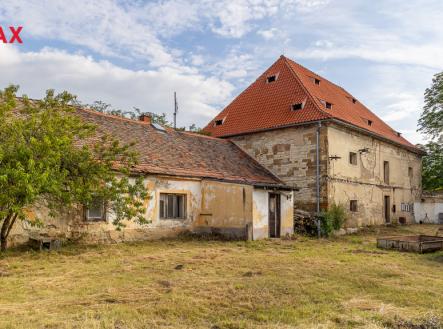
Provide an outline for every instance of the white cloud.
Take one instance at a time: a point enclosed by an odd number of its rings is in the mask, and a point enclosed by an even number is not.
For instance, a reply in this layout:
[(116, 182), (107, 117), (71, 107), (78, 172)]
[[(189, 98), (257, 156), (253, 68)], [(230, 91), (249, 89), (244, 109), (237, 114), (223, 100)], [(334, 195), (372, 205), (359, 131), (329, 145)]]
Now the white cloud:
[(59, 91), (66, 90), (77, 95), (82, 102), (90, 103), (96, 100), (101, 100), (124, 110), (130, 109), (134, 106), (146, 111), (158, 113), (172, 113), (173, 105), (173, 92), (177, 91), (178, 99), (180, 104), (178, 122), (181, 126), (193, 123), (203, 126), (218, 113), (220, 107), (230, 100), (233, 86), (225, 81), (214, 78), (208, 78), (196, 73), (184, 73), (178, 69), (167, 67), (155, 70), (145, 70), (135, 71), (122, 68), (105, 61), (96, 61), (90, 57), (77, 54), (69, 54), (62, 51), (51, 49), (44, 49), (39, 52), (20, 52), (15, 46), (0, 47), (0, 72), (0, 87), (4, 87), (11, 83), (20, 84), (22, 93), (34, 98), (42, 98), (46, 89), (53, 88)]
[(263, 30), (258, 30), (257, 33), (258, 34), (264, 38), (265, 40), (269, 40), (273, 38), (274, 38), (279, 31), (277, 28), (269, 28), (271, 29)]

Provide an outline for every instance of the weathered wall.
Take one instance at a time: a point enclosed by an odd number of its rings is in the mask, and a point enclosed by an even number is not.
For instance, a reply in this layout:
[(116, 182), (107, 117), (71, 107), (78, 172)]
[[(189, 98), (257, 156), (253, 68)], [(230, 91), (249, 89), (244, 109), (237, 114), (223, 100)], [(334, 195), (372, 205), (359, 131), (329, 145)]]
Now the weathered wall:
[[(310, 211), (315, 211), (316, 207), (316, 125), (309, 125), (268, 131), (245, 135), (231, 138), (235, 143), (269, 170), (276, 175), (288, 185), (300, 189), (294, 193), (294, 207)], [(327, 170), (327, 131), (326, 127), (321, 127), (320, 144), (321, 149), (320, 160), (322, 181), (325, 182)], [(321, 191), (321, 205), (323, 209), (327, 206), (327, 185), (323, 183)]]
[[(254, 240), (269, 238), (269, 191), (261, 189), (254, 189), (253, 194), (253, 208), (252, 212), (253, 216), (253, 231), (252, 235)], [(293, 212), (293, 192), (285, 191), (280, 193), (281, 223), (280, 236), (290, 235), (294, 233)]]
[(193, 224), (193, 229), (199, 231), (217, 233), (223, 234), (232, 237), (247, 238), (249, 234), (248, 230), (252, 230), (252, 195), (253, 187), (245, 185), (232, 184), (210, 181), (203, 181), (201, 187), (201, 210), (197, 219)]
[[(343, 127), (331, 124), (328, 128), (329, 159), (328, 174), (328, 194), (329, 202), (342, 203), (348, 211), (349, 218), (346, 224), (350, 227), (385, 223), (383, 201), (384, 196), (390, 196), (391, 207), (390, 212), (392, 222), (397, 222), (400, 217), (404, 217), (409, 222), (413, 221), (412, 206), (410, 211), (402, 211), (401, 204), (406, 203), (411, 205), (419, 199), (421, 190), (421, 158), (415, 154), (404, 149)], [(384, 183), (383, 166), (384, 161), (389, 161), (389, 183)], [(349, 200), (358, 200), (358, 212), (349, 211)], [(357, 165), (350, 164), (349, 157), (350, 152), (357, 152)], [(408, 176), (409, 166), (413, 172), (412, 177)], [(395, 214), (391, 205), (395, 205)]]
[(414, 203), (414, 207), (415, 223), (426, 223), (443, 224), (439, 218), (439, 214), (443, 214), (443, 193), (423, 193), (423, 194), (419, 202)]
[[(113, 217), (110, 213), (106, 221), (84, 221), (82, 207), (75, 208), (60, 214), (54, 218), (49, 217), (46, 207), (35, 207), (28, 212), (28, 219), (32, 221), (38, 218), (43, 221), (43, 227), (34, 227), (25, 222), (18, 222), (11, 233), (10, 244), (19, 244), (27, 241), (30, 235), (42, 233), (52, 236), (75, 239), (88, 243), (104, 243), (126, 241), (147, 240), (175, 236), (181, 232), (188, 231), (218, 233), (238, 238), (252, 238), (253, 222), (253, 187), (248, 185), (226, 183), (207, 180), (170, 178), (155, 176), (148, 176), (144, 182), (150, 194), (145, 202), (146, 209), (145, 217), (151, 223), (143, 225), (130, 221), (125, 222), (126, 227), (118, 232), (112, 223)], [(170, 220), (160, 219), (159, 207), (160, 193), (175, 193), (186, 194), (186, 218)], [(291, 220), (286, 214), (284, 218), (286, 227)], [(262, 202), (255, 200), (255, 204)]]

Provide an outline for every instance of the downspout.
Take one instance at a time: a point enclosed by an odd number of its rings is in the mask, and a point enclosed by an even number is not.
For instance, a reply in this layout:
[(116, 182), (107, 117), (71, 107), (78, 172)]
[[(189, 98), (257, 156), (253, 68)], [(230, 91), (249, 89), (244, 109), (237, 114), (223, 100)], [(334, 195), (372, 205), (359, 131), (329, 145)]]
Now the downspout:
[(316, 206), (317, 224), (317, 228), (318, 238), (322, 237), (321, 236), (321, 232), (320, 211), (320, 137), (321, 121), (318, 121), (318, 124), (316, 134)]

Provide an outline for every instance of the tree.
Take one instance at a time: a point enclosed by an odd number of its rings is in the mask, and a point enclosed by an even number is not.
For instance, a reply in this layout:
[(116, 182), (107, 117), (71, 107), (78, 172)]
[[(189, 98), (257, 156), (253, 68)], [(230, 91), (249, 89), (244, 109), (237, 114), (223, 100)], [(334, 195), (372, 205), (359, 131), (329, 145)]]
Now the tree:
[[(163, 126), (173, 128), (173, 123), (168, 121), (166, 113), (159, 114), (151, 112), (143, 111), (139, 108), (133, 107), (134, 111), (123, 111), (119, 109), (113, 108), (112, 105), (99, 100), (94, 102), (91, 104), (86, 104), (85, 107), (99, 112), (104, 113), (120, 116), (132, 119), (136, 119), (142, 115), (150, 115), (152, 122)], [(204, 135), (209, 135), (209, 133), (204, 132), (203, 129), (198, 127), (193, 123), (188, 127), (188, 131)], [(186, 131), (186, 127), (177, 127), (176, 130), (181, 131)]]
[(423, 167), (422, 176), (423, 188), (427, 190), (434, 190), (443, 189), (443, 72), (435, 75), (432, 82), (432, 86), (425, 91), (425, 99), (424, 109), (418, 122), (419, 130), (431, 139), (424, 147), (427, 153), (423, 158)]
[(432, 191), (439, 190), (443, 189), (443, 138), (440, 138), (440, 142), (430, 142), (425, 145), (425, 149), (427, 153), (423, 158), (422, 183), (423, 189)]
[(424, 100), (425, 102), (422, 114), (418, 122), (419, 130), (433, 139), (439, 139), (443, 132), (443, 72), (435, 75), (432, 82), (432, 86), (426, 89), (425, 94)]
[[(131, 219), (145, 224), (143, 202), (148, 197), (141, 177), (130, 178), (130, 168), (137, 163), (137, 155), (131, 150), (133, 145), (122, 145), (110, 136), (103, 134), (99, 136), (94, 125), (85, 122), (75, 114), (75, 97), (66, 92), (56, 95), (53, 90), (48, 90), (44, 99), (40, 101), (31, 101), (25, 96), (19, 100), (15, 95), (19, 87), (11, 86), (0, 92), (0, 238), (2, 251), (6, 249), (8, 236), (17, 220), (27, 221), (26, 210), (37, 204), (44, 204), (50, 211), (50, 215), (55, 216), (59, 211), (68, 207), (82, 205), (89, 206), (94, 199), (99, 198), (105, 202), (109, 212), (114, 214), (113, 224), (119, 229), (124, 226), (123, 219)], [(33, 225), (42, 224), (38, 219)]]

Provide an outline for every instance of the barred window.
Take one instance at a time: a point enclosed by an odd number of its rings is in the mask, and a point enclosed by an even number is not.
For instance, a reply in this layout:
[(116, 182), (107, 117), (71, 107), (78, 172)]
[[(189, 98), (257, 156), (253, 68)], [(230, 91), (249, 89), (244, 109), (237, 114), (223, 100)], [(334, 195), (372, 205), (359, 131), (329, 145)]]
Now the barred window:
[(160, 219), (185, 219), (186, 215), (186, 194), (182, 194), (160, 193)]

